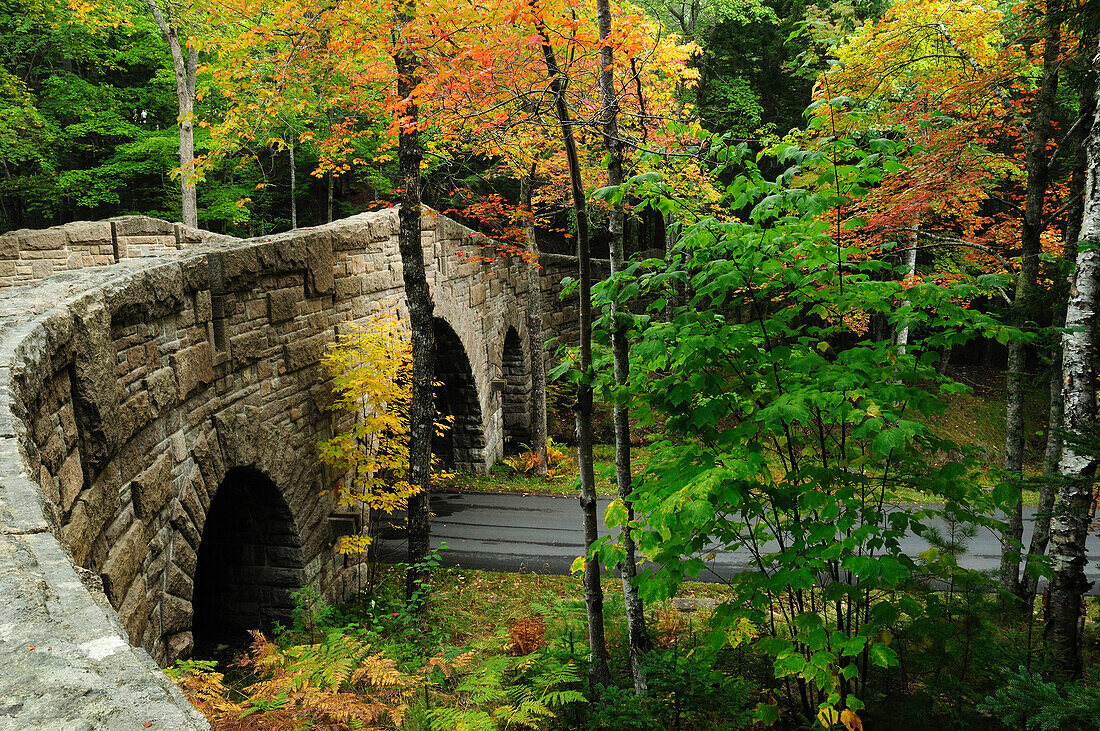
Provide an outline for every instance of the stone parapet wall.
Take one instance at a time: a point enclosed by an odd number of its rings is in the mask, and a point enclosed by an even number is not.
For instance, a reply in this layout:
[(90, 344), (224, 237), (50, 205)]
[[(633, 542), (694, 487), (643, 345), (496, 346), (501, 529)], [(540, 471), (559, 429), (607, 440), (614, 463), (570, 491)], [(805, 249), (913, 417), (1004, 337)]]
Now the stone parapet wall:
[(0, 234), (0, 288), (32, 284), (56, 273), (113, 264), (125, 259), (155, 256), (201, 243), (233, 240), (227, 237), (144, 216), (124, 216), (104, 221), (80, 221), (40, 230), (21, 229)]
[[(580, 340), (578, 300), (575, 293), (563, 299), (563, 279), (577, 280), (578, 275), (578, 260), (576, 256), (555, 254), (543, 254), (539, 256), (543, 322), (543, 340), (546, 350), (547, 363), (558, 363), (556, 352), (560, 346), (576, 346)], [(610, 276), (610, 261), (605, 259), (592, 259), (591, 264), (593, 282), (602, 281)]]
[[(262, 239), (195, 242), (176, 250), (163, 241), (125, 242), (153, 255), (121, 258), (116, 264), (64, 270), (33, 285), (0, 289), (0, 633), (0, 728), (137, 728), (150, 719), (159, 728), (186, 729), (206, 726), (157, 667), (190, 653), (197, 555), (211, 504), (230, 469), (253, 468), (271, 480), (290, 509), (307, 583), (333, 598), (345, 595), (357, 569), (335, 550), (327, 522), (335, 501), (328, 491), (336, 477), (319, 464), (316, 445), (344, 423), (325, 408), (331, 403), (331, 380), (318, 361), (335, 334), (392, 303), (404, 307), (395, 209)], [(473, 247), (470, 231), (427, 210), (422, 241), (437, 315), (454, 332), (468, 362), (480, 422), (466, 425), (479, 439), (462, 457), (465, 468), (483, 472), (503, 453), (503, 387), (518, 377), (504, 374), (504, 336), (514, 329), (526, 354), (530, 345), (525, 323), (526, 276), (521, 262), (472, 263), (457, 253)], [(72, 226), (60, 228), (72, 247)]]

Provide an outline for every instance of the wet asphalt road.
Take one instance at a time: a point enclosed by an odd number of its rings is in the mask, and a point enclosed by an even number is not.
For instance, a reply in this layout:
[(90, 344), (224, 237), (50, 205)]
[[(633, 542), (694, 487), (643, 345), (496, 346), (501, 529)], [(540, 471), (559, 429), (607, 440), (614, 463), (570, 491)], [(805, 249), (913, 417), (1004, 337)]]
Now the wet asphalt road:
[[(580, 506), (575, 498), (537, 495), (468, 493), (438, 493), (432, 496), (432, 546), (445, 543), (449, 548), (442, 553), (443, 565), (473, 569), (550, 574), (568, 574), (573, 559), (584, 552)], [(968, 551), (959, 561), (963, 567), (994, 572), (999, 567), (1000, 541), (991, 530), (982, 527), (969, 545)], [(699, 578), (706, 581), (718, 581), (749, 568), (750, 556), (741, 550), (718, 553)], [(399, 531), (384, 531), (381, 547), (383, 558), (396, 561), (404, 560), (406, 547)], [(1090, 535), (1088, 541), (1089, 564), (1086, 570), (1089, 580), (1095, 582), (1092, 593), (1097, 593), (1100, 582), (1100, 570), (1095, 562), (1100, 559), (1100, 537)], [(906, 553), (914, 557), (929, 547), (923, 539), (913, 536), (902, 543)], [(1025, 546), (1029, 540), (1034, 508), (1025, 508)], [(609, 500), (600, 499), (601, 517)], [(946, 534), (946, 526), (933, 524)]]

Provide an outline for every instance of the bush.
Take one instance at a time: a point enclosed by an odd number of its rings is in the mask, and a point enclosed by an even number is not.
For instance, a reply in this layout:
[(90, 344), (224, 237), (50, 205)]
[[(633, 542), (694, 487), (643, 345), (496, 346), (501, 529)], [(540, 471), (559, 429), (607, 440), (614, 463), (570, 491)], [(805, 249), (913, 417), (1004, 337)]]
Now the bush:
[(1044, 681), (1039, 673), (1021, 667), (1016, 671), (1007, 671), (1004, 681), (1004, 687), (987, 697), (979, 709), (996, 717), (1001, 723), (1014, 728), (1024, 728), (1030, 731), (1085, 731), (1096, 728), (1100, 714), (1100, 688), (1080, 682), (1070, 683), (1060, 687), (1056, 683)]

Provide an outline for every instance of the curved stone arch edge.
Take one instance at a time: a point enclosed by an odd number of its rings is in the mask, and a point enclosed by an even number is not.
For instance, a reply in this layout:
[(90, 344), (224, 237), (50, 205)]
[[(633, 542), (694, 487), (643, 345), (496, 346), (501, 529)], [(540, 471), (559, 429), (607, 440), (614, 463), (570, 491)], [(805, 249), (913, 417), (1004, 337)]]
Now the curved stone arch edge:
[[(0, 330), (0, 453), (0, 597), (0, 690), (0, 728), (108, 728), (118, 724), (134, 728), (147, 721), (175, 729), (208, 729), (208, 723), (158, 667), (143, 648), (132, 646), (96, 575), (75, 566), (71, 556), (53, 530), (58, 528), (41, 490), (28, 473), (20, 439), (26, 428), (11, 407), (16, 406), (13, 377), (28, 377), (38, 359), (65, 345), (73, 336), (73, 314), (89, 306), (104, 287), (119, 286), (118, 271), (95, 270), (74, 277), (91, 283), (82, 287), (68, 275), (35, 286), (35, 296), (18, 298), (30, 306), (14, 317), (18, 321)], [(122, 281), (140, 275), (148, 263), (143, 266), (124, 263), (119, 268), (137, 270), (123, 274)], [(4, 296), (0, 303), (16, 301), (16, 297)]]

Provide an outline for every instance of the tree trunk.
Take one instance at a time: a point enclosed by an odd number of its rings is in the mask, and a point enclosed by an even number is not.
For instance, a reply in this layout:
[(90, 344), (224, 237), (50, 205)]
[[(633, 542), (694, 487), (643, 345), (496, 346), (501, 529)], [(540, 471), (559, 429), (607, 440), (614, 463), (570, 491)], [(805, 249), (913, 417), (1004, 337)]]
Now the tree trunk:
[(291, 222), (291, 230), (298, 229), (297, 215), (296, 194), (295, 147), (292, 143), (288, 149), (289, 157), (289, 169)]
[[(399, 9), (396, 21), (397, 48), (394, 58), (397, 71), (397, 92), (400, 102), (395, 112), (401, 119), (398, 147), (399, 168), (402, 186), (398, 242), (402, 263), (404, 284), (409, 313), (413, 364), (410, 411), (409, 484), (420, 488), (419, 492), (408, 499), (408, 571), (406, 577), (406, 599), (427, 599), (431, 575), (423, 564), (430, 551), (430, 527), (431, 453), (435, 414), (434, 395), (435, 343), (433, 320), (434, 306), (427, 283), (421, 238), (421, 219), (420, 166), (422, 155), (418, 127), (418, 109), (411, 96), (421, 82), (416, 55), (403, 32), (416, 13), (415, 0), (407, 0)], [(416, 607), (422, 610), (427, 601)]]
[[(1045, 556), (1050, 534), (1050, 517), (1057, 487), (1058, 469), (1063, 443), (1062, 355), (1061, 342), (1055, 344), (1050, 383), (1050, 404), (1048, 414), (1048, 429), (1039, 499), (1027, 561), (1023, 575), (1023, 594), (1028, 605), (1032, 604), (1037, 591), (1038, 579), (1034, 565), (1035, 558)], [(1068, 193), (1070, 200), (1064, 237), (1064, 260), (1075, 264), (1084, 208), (1084, 193), (1087, 168), (1086, 144), (1096, 106), (1095, 79), (1088, 76), (1081, 94), (1078, 130), (1072, 139), (1063, 140), (1062, 145), (1070, 145), (1077, 150)], [(1059, 277), (1055, 279), (1055, 288), (1053, 320), (1056, 326), (1065, 328), (1068, 292), (1067, 282)]]
[[(1045, 227), (1043, 219), (1044, 206), (1049, 180), (1049, 158), (1046, 147), (1052, 133), (1051, 121), (1054, 112), (1058, 79), (1058, 65), (1061, 46), (1061, 0), (1048, 0), (1045, 22), (1046, 29), (1041, 80), (1032, 108), (1030, 135), (1025, 157), (1026, 185), (1026, 200), (1021, 232), (1021, 268), (1018, 276), (1012, 316), (1014, 326), (1024, 327), (1035, 314), (1035, 295), (1038, 284), (1040, 237)], [(1021, 496), (1024, 453), (1024, 410), (1026, 350), (1022, 343), (1013, 340), (1009, 345), (1007, 376), (1005, 469), (1014, 488), (1013, 500), (1007, 511), (1008, 525), (1003, 535), (1000, 573), (1002, 588), (1022, 598), (1022, 584), (1020, 580), (1021, 546), (1023, 534), (1022, 500)]]
[[(636, 694), (643, 695), (646, 689), (644, 666), (645, 654), (653, 649), (645, 623), (644, 607), (636, 585), (637, 566), (636, 547), (630, 523), (635, 518), (631, 498), (632, 482), (629, 410), (625, 401), (629, 375), (629, 343), (616, 296), (611, 299), (612, 330), (611, 334), (614, 378), (619, 391), (613, 408), (617, 492), (625, 507), (627, 518), (621, 538), (626, 556), (618, 566), (623, 587), (629, 642), (632, 675)], [(609, 186), (620, 186), (623, 182), (623, 147), (618, 128), (619, 109), (614, 84), (614, 51), (608, 40), (611, 34), (612, 18), (609, 0), (596, 0), (599, 31), (602, 42), (600, 54), (601, 73), (599, 82), (601, 95), (603, 137), (608, 154), (607, 181)], [(612, 202), (609, 218), (611, 274), (613, 279), (622, 272), (625, 262), (622, 202)]]
[[(919, 217), (910, 224), (908, 232), (908, 243), (906, 249), (906, 277), (909, 281), (916, 276), (919, 241)], [(896, 342), (899, 353), (905, 354), (909, 337), (909, 327), (906, 325), (897, 331)], [(906, 299), (900, 304), (903, 308), (911, 306), (911, 301)]]
[(333, 219), (334, 181), (334, 177), (332, 171), (329, 171), (327, 175), (327, 198), (326, 219), (326, 223), (331, 223)]
[(193, 46), (186, 49), (186, 57), (180, 45), (177, 28), (172, 24), (172, 18), (163, 13), (157, 0), (146, 0), (157, 26), (168, 43), (173, 63), (175, 88), (179, 114), (179, 154), (182, 207), (182, 224), (192, 228), (198, 228), (197, 205), (197, 194), (195, 183), (193, 117), (198, 64), (197, 51)]
[[(528, 262), (527, 269), (528, 295), (527, 310), (527, 323), (532, 384), (530, 416), (530, 429), (532, 446), (540, 458), (535, 468), (536, 474), (545, 477), (548, 473), (548, 436), (546, 390), (547, 384), (543, 335), (541, 289), (538, 261)], [(527, 220), (525, 227), (529, 251), (534, 255), (539, 254), (538, 249), (532, 203), (536, 165), (532, 164), (528, 174), (521, 179), (520, 201), (531, 215)]]
[(567, 158), (577, 230), (579, 321), (579, 369), (581, 373), (574, 406), (578, 446), (578, 465), (581, 489), (580, 502), (583, 511), (586, 556), (584, 578), (590, 652), (589, 678), (591, 691), (598, 695), (600, 687), (609, 685), (610, 679), (604, 629), (603, 600), (599, 561), (587, 554), (599, 536), (599, 522), (592, 450), (593, 446), (592, 407), (593, 403), (591, 334), (592, 330), (591, 271), (587, 209), (578, 154), (565, 95), (567, 80), (559, 67), (545, 27), (540, 22), (537, 29), (542, 38), (541, 47), (549, 78)]
[[(1100, 285), (1100, 128), (1100, 115), (1095, 115), (1087, 148), (1087, 172), (1086, 195), (1075, 274), (1067, 309), (1066, 330), (1062, 337), (1063, 369), (1064, 431), (1068, 438), (1063, 446), (1059, 466), (1061, 478), (1051, 518), (1050, 554), (1053, 575), (1044, 634), (1051, 676), (1065, 678), (1081, 677), (1081, 616), (1083, 596), (1089, 585), (1085, 577), (1085, 543), (1091, 514), (1096, 458), (1081, 443), (1094, 439), (1097, 415), (1093, 353), (1098, 289)], [(1093, 59), (1094, 68), (1100, 71), (1099, 51)]]

